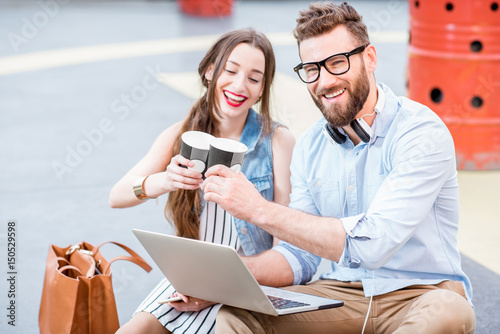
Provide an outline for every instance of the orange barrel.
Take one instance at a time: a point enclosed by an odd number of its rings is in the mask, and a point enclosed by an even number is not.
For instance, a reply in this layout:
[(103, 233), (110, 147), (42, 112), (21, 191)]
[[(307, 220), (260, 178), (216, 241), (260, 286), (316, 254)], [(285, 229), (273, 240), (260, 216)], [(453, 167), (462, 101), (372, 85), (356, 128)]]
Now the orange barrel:
[(447, 125), (454, 139), (458, 168), (472, 170), (487, 170), (500, 169), (500, 1), (490, 0), (410, 0), (410, 34), (408, 72), (408, 94), (409, 98), (427, 105), (437, 113)]
[(197, 16), (212, 17), (216, 17), (229, 16), (232, 12), (233, 4), (234, 0), (178, 0), (179, 8), (180, 6), (181, 11), (187, 14)]

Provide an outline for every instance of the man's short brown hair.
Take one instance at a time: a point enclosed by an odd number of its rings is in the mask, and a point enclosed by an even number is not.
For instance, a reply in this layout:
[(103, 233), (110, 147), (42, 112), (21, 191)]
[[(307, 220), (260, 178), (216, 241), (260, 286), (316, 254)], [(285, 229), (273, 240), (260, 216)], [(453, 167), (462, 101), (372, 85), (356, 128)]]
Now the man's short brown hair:
[(344, 25), (353, 37), (355, 42), (365, 45), (370, 43), (366, 25), (362, 21), (362, 17), (352, 6), (345, 2), (338, 5), (328, 2), (323, 2), (319, 3), (311, 3), (308, 9), (300, 11), (296, 27), (294, 31), (294, 35), (299, 45), (304, 40), (322, 35), (329, 32), (337, 26)]

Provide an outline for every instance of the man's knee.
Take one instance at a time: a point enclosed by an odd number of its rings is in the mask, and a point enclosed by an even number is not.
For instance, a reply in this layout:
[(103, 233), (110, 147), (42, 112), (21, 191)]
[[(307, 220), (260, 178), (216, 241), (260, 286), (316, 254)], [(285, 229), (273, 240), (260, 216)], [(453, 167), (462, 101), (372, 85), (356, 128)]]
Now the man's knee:
[(419, 332), (426, 333), (473, 333), (475, 329), (475, 315), (472, 307), (467, 300), (455, 292), (444, 289), (438, 289), (426, 293), (419, 298), (412, 306), (407, 317), (403, 323), (402, 328), (406, 326), (414, 327), (411, 324), (418, 326)]
[(435, 305), (437, 305), (438, 314), (442, 314), (441, 319), (442, 317), (443, 328), (447, 330), (451, 333), (473, 333), (475, 329), (475, 314), (473, 308), (467, 300), (457, 293), (449, 290), (441, 289), (436, 291), (436, 298), (439, 302)]

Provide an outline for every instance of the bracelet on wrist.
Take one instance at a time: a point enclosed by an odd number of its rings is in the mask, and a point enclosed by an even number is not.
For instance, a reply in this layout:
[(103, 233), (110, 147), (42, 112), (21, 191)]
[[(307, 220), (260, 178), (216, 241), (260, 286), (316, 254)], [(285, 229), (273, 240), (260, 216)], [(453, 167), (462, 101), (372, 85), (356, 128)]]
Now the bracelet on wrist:
[(144, 184), (149, 175), (146, 176), (142, 177), (141, 177), (135, 180), (134, 184), (133, 185), (133, 190), (136, 197), (140, 200), (146, 200), (153, 197), (148, 197), (144, 190)]

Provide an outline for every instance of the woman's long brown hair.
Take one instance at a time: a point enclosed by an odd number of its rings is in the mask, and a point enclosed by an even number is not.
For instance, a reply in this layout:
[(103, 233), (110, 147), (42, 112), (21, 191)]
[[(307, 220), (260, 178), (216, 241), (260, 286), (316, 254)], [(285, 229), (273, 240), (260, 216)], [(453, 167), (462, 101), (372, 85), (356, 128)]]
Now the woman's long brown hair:
[[(271, 125), (271, 119), (269, 107), (270, 95), (270, 89), (275, 72), (275, 59), (273, 49), (271, 44), (265, 35), (250, 28), (228, 32), (219, 38), (207, 53), (199, 65), (198, 72), (203, 85), (207, 88), (205, 94), (194, 104), (182, 126), (180, 133), (193, 130), (206, 132), (218, 136), (218, 123), (217, 118), (220, 114), (216, 101), (215, 90), (216, 82), (224, 68), (227, 60), (232, 51), (238, 44), (245, 43), (259, 49), (264, 53), (265, 59), (264, 87), (260, 102), (260, 121), (265, 133), (270, 133)], [(165, 208), (165, 216), (174, 224), (178, 236), (199, 239), (200, 190), (189, 190), (179, 189), (170, 193)], [(173, 147), (173, 157), (180, 152), (181, 140), (179, 135)], [(204, 76), (211, 66), (213, 66), (212, 85)]]

